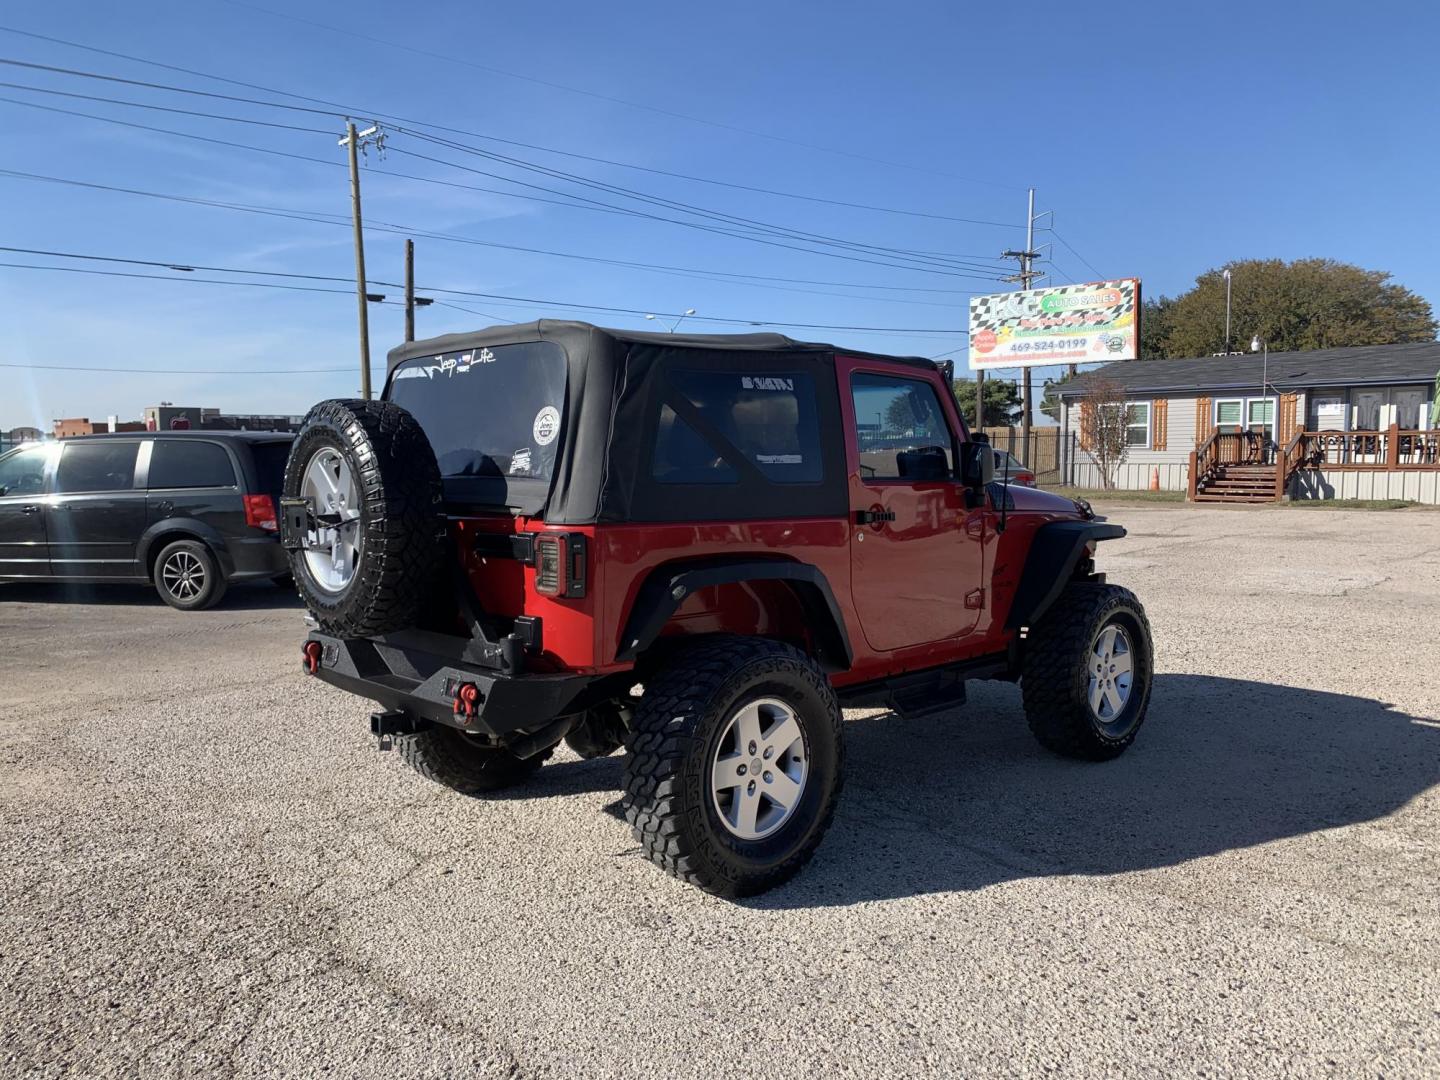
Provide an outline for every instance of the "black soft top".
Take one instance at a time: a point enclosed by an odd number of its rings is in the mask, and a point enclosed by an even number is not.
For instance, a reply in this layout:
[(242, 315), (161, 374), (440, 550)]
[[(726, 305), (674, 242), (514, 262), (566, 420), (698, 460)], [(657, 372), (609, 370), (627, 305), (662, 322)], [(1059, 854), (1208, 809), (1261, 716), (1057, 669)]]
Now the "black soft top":
[[(396, 368), (406, 361), (509, 345), (550, 341), (565, 353), (567, 370), (561, 449), (551, 482), (496, 476), (479, 502), (562, 524), (586, 524), (601, 521), (688, 521), (845, 516), (849, 503), (839, 438), (825, 437), (823, 480), (811, 485), (751, 483), (720, 492), (712, 485), (668, 484), (661, 490), (651, 479), (648, 463), (660, 406), (675, 393), (665, 373), (675, 369), (712, 368), (752, 374), (807, 373), (814, 385), (823, 429), (838, 433), (839, 403), (834, 368), (836, 356), (871, 357), (912, 366), (927, 374), (937, 371), (935, 362), (919, 357), (893, 357), (824, 344), (797, 341), (780, 334), (686, 334), (608, 329), (577, 321), (541, 320), (410, 342), (388, 351), (387, 398)], [(474, 488), (446, 479), (447, 500), (467, 502)]]

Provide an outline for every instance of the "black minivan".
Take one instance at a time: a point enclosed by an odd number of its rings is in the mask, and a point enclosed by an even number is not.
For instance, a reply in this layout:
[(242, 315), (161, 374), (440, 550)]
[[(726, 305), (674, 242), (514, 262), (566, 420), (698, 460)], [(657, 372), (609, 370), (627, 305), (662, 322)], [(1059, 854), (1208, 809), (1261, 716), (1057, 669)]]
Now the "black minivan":
[(276, 512), (292, 436), (286, 433), (196, 431), (95, 435), (23, 445), (0, 457), (0, 581), (152, 582), (166, 603), (183, 610), (199, 610), (218, 604), (230, 581), (271, 579), (284, 584), (290, 569), (279, 541)]

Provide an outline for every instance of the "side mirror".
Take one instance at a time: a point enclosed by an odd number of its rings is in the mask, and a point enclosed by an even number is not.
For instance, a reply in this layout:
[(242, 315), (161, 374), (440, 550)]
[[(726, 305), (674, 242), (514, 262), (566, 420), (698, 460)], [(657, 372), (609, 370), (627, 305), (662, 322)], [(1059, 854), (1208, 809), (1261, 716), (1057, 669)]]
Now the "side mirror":
[(944, 448), (936, 446), (926, 446), (911, 450), (900, 451), (897, 455), (898, 472), (900, 477), (911, 482), (935, 482), (948, 480), (950, 471), (948, 456)]
[(977, 490), (982, 490), (994, 480), (995, 472), (995, 454), (987, 439), (983, 441), (975, 440), (962, 444), (960, 478), (965, 485)]

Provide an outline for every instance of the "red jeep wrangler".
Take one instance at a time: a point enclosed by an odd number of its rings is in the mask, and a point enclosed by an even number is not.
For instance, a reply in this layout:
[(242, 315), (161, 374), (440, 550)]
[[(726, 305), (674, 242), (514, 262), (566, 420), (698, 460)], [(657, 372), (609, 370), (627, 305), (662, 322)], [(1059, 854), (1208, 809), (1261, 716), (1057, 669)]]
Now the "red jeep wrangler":
[(371, 730), (425, 776), (469, 795), (513, 785), (535, 771), (562, 739), (585, 758), (627, 749), (624, 802), (628, 822), (650, 859), (672, 874), (722, 896), (754, 894), (791, 877), (816, 849), (834, 810), (843, 775), (842, 706), (874, 704), (908, 715), (961, 704), (967, 679), (1019, 680), (1031, 731), (1052, 752), (1096, 761), (1117, 757), (1133, 740), (1146, 712), (1152, 673), (1151, 632), (1139, 601), (1094, 571), (1095, 543), (1124, 534), (1080, 502), (994, 481), (994, 451), (964, 428), (945, 372), (928, 360), (872, 355), (770, 335), (700, 336), (608, 330), (577, 322), (546, 321), (410, 343), (391, 351), (383, 401), (325, 401), (311, 410), (288, 458), (281, 531), (314, 626), (303, 647), (305, 669), (322, 680), (380, 703)]

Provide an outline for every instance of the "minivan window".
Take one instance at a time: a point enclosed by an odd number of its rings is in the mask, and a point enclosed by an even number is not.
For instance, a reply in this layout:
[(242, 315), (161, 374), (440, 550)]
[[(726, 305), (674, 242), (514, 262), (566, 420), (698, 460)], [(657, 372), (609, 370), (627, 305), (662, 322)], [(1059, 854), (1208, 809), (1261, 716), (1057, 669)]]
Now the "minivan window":
[(564, 351), (554, 342), (531, 342), (475, 349), (416, 358), (401, 363), (394, 372), (387, 398), (410, 412), (421, 425), (435, 453), (443, 477), (501, 477), (549, 480), (561, 444), (567, 367)]
[(138, 442), (126, 442), (98, 439), (94, 441), (70, 441), (65, 445), (56, 475), (56, 493), (74, 493), (128, 490), (133, 488)]
[(235, 486), (236, 480), (231, 458), (223, 447), (215, 443), (178, 439), (157, 439), (153, 446), (148, 477), (148, 487), (152, 489), (173, 488), (198, 488)]
[(278, 503), (282, 493), (284, 473), (292, 443), (288, 439), (251, 443), (251, 455), (257, 473), (258, 487), (257, 493), (268, 493)]
[(0, 497), (41, 494), (43, 484), (46, 448), (38, 446), (22, 449), (0, 458)]

